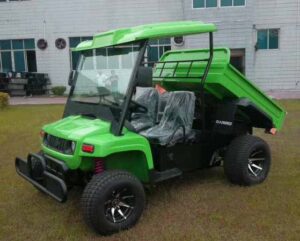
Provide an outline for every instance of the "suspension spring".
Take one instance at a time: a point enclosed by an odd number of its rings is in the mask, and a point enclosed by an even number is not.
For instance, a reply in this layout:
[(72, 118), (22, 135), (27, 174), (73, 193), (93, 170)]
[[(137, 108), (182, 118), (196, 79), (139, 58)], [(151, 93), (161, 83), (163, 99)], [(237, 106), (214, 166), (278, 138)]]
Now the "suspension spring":
[(95, 161), (95, 174), (97, 174), (102, 173), (105, 169), (104, 160), (99, 158), (96, 158)]

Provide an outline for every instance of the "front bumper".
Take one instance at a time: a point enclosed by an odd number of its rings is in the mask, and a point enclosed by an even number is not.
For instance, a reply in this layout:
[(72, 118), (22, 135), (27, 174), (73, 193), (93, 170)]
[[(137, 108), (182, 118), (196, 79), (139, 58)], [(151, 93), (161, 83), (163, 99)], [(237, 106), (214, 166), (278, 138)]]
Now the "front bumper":
[(60, 202), (65, 202), (67, 199), (67, 187), (66, 180), (68, 169), (64, 163), (52, 157), (46, 155), (36, 154), (29, 154), (26, 161), (22, 159), (17, 157), (15, 161), (16, 172), (25, 179), (41, 191), (47, 194), (56, 200)]

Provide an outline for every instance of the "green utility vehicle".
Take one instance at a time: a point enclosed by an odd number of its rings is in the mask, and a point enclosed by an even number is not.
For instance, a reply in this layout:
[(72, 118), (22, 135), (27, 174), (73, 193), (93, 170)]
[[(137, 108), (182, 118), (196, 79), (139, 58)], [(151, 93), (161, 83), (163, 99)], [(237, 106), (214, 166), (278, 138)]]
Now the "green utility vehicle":
[[(60, 202), (66, 202), (69, 189), (75, 185), (86, 185), (81, 200), (85, 220), (93, 229), (102, 234), (110, 234), (133, 226), (139, 220), (145, 205), (144, 185), (151, 185), (180, 176), (187, 171), (223, 165), (226, 176), (234, 184), (249, 186), (263, 182), (268, 174), (271, 162), (271, 155), (267, 143), (260, 138), (252, 135), (253, 128), (263, 128), (268, 133), (274, 133), (282, 127), (286, 112), (249, 81), (230, 64), (230, 50), (226, 48), (213, 48), (213, 33), (216, 29), (215, 25), (194, 21), (177, 22), (153, 24), (105, 32), (94, 36), (93, 40), (82, 42), (73, 51), (80, 57), (76, 72), (71, 72), (69, 80), (70, 91), (63, 118), (56, 122), (43, 126), (41, 133), (42, 139), (41, 152), (28, 154), (27, 160), (16, 158), (16, 172), (40, 190)], [(209, 49), (179, 50), (167, 51), (156, 64), (148, 60), (147, 55), (150, 40), (196, 34), (209, 33)]]

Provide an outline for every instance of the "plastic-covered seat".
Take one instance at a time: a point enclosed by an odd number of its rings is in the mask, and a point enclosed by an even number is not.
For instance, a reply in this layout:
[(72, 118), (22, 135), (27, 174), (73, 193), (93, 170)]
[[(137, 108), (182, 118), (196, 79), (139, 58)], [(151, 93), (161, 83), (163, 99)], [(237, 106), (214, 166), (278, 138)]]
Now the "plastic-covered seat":
[(157, 119), (157, 123), (159, 123), (162, 117), (167, 103), (170, 97), (171, 92), (166, 92), (162, 94), (159, 94), (159, 99), (158, 110)]
[(150, 142), (162, 145), (173, 145), (184, 140), (192, 131), (192, 127), (194, 115), (195, 101), (195, 96), (193, 92), (183, 91), (175, 91), (170, 93), (163, 115), (158, 125), (141, 132), (139, 133), (146, 137)]
[(141, 88), (143, 87), (138, 87), (137, 89), (135, 101), (142, 105), (146, 107), (148, 111), (147, 113), (133, 113), (131, 119), (131, 124), (135, 129), (138, 132), (154, 126), (156, 124), (157, 114), (158, 109), (159, 95), (156, 89), (151, 87)]

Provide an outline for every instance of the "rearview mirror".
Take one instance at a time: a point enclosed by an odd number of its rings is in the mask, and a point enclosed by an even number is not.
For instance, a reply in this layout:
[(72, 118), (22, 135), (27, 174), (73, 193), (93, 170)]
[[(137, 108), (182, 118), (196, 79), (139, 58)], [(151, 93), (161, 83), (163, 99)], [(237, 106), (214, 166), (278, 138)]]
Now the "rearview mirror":
[(71, 70), (69, 76), (68, 80), (68, 84), (69, 86), (73, 86), (74, 84), (75, 71), (76, 72), (75, 70)]

